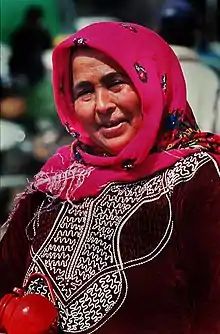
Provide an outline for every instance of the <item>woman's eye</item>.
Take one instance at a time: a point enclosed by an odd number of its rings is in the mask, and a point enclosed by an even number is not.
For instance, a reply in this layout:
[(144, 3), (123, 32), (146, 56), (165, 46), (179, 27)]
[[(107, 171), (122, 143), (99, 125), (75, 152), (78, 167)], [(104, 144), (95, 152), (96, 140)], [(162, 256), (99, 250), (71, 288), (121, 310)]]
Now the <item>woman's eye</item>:
[(115, 88), (116, 89), (122, 87), (120, 86), (124, 84), (124, 81), (120, 80), (115, 80), (117, 81), (114, 81), (110, 83), (109, 84), (109, 88), (112, 89), (110, 88), (114, 89)]
[(112, 86), (119, 85), (125, 83), (121, 80), (117, 80), (113, 82), (112, 81)]
[(90, 90), (84, 90), (77, 92), (75, 95), (75, 99), (77, 99), (81, 97), (86, 97), (90, 96), (91, 93), (92, 95), (92, 91)]

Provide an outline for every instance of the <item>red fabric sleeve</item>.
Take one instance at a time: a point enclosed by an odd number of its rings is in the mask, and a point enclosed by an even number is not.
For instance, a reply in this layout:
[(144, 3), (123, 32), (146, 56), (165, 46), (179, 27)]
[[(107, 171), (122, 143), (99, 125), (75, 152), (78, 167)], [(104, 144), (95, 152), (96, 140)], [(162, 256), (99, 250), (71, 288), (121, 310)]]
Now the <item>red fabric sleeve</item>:
[(181, 227), (179, 235), (180, 243), (180, 252), (183, 258), (182, 259), (186, 266), (186, 271), (189, 275), (189, 296), (193, 313), (192, 319), (191, 334), (220, 334), (220, 178), (213, 163), (211, 161), (198, 171), (193, 179), (185, 184), (184, 189), (178, 200), (180, 204), (179, 207), (181, 218)]
[(38, 206), (38, 201), (34, 199), (36, 197), (33, 193), (20, 200), (19, 204), (16, 210), (13, 215), (6, 233), (0, 243), (0, 298), (5, 294), (12, 291), (13, 287), (16, 286), (20, 287), (22, 283), (26, 269), (27, 259), (29, 253), (29, 249), (30, 245), (25, 232), (25, 229), (28, 223), (31, 219)]

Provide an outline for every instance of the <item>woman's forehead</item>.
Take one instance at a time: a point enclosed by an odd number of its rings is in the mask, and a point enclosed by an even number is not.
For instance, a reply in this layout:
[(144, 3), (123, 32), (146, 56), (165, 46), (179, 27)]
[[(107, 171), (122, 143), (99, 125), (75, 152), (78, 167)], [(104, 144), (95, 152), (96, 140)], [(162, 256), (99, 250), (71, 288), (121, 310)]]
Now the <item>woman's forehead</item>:
[(115, 60), (108, 56), (104, 53), (98, 50), (92, 48), (86, 47), (75, 49), (77, 50), (72, 53), (72, 62), (74, 63), (83, 61), (86, 64), (94, 63), (105, 64), (117, 71), (123, 72), (124, 71), (119, 64)]

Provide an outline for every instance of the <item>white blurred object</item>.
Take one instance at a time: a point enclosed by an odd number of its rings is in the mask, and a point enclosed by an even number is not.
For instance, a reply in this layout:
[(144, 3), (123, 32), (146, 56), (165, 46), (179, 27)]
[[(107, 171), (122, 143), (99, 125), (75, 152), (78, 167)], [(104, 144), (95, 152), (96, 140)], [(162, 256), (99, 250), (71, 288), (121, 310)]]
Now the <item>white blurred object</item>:
[(14, 174), (10, 175), (1, 175), (0, 177), (0, 181), (1, 189), (6, 188), (14, 189), (16, 187), (24, 187), (27, 183), (27, 177), (28, 176), (19, 174), (15, 175)]
[(213, 132), (217, 131), (218, 134), (220, 130), (217, 127), (217, 123), (220, 116), (219, 103), (219, 80), (217, 74), (212, 69), (207, 66), (200, 60), (199, 56), (196, 51), (190, 48), (182, 46), (176, 45), (171, 45), (172, 48), (179, 60), (184, 76), (186, 82), (187, 92), (187, 99), (192, 109), (197, 121), (199, 127), (202, 131)]
[(8, 150), (12, 148), (18, 144), (24, 141), (24, 140), (26, 136), (24, 131), (22, 127), (15, 123), (4, 120), (0, 120), (0, 151), (4, 151)]
[(53, 49), (49, 49), (49, 50), (44, 51), (42, 55), (42, 60), (43, 64), (47, 71), (52, 71), (52, 57)]
[(93, 23), (100, 22), (117, 22), (119, 21), (118, 18), (109, 16), (84, 16), (76, 18), (75, 23), (76, 30), (79, 30)]
[[(10, 224), (6, 223), (0, 227), (0, 242), (6, 232), (9, 225)], [(0, 333), (1, 334), (5, 334), (7, 333), (1, 332)]]
[(10, 46), (1, 43), (0, 46), (0, 52), (1, 70), (1, 78), (4, 78), (2, 79), (9, 77), (9, 62), (11, 54), (11, 50)]

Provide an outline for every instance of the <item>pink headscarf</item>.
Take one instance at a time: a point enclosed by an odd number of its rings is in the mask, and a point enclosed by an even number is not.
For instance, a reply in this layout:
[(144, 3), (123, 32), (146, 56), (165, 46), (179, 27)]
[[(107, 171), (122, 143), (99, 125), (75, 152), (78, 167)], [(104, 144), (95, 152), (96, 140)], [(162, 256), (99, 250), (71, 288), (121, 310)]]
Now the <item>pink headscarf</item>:
[(87, 196), (97, 196), (104, 186), (113, 181), (130, 182), (146, 177), (170, 166), (177, 161), (203, 147), (213, 153), (220, 153), (220, 136), (199, 132), (186, 98), (186, 90), (184, 78), (177, 58), (166, 42), (151, 30), (135, 24), (110, 22), (94, 23), (68, 38), (56, 47), (53, 54), (53, 81), (55, 100), (59, 116), (62, 123), (80, 134), (80, 142), (94, 146), (74, 114), (74, 106), (72, 94), (70, 74), (71, 63), (71, 51), (84, 45), (98, 50), (115, 60), (129, 76), (139, 94), (142, 104), (143, 126), (134, 139), (117, 155), (108, 157), (100, 156), (80, 150), (79, 152), (83, 162), (77, 162), (70, 147), (61, 147), (53, 157), (49, 159), (40, 172), (36, 176), (33, 183), (34, 189), (49, 193), (62, 199), (78, 200)]

